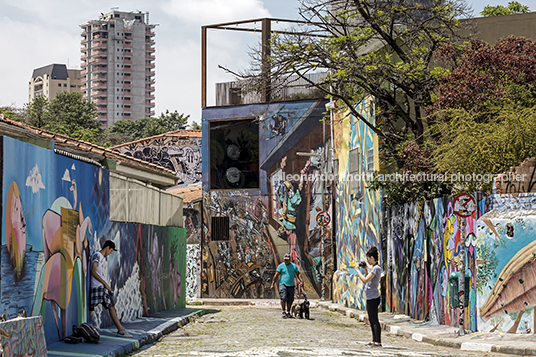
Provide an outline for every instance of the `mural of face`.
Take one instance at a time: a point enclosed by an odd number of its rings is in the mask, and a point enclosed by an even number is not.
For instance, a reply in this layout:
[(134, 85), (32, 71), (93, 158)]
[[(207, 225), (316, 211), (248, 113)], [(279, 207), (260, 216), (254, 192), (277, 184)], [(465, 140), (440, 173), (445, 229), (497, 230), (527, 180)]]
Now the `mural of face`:
[(6, 220), (6, 243), (12, 265), (16, 270), (17, 279), (20, 278), (24, 262), (26, 247), (26, 222), (19, 190), (15, 181), (13, 181), (9, 188), (7, 197), (5, 218)]

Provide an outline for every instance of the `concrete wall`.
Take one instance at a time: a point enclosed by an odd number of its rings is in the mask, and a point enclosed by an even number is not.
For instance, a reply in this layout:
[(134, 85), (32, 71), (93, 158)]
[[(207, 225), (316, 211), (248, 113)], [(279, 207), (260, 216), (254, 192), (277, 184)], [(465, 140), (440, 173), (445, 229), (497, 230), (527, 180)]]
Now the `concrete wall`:
[(109, 221), (109, 172), (105, 169), (56, 154), (51, 151), (3, 136), (2, 223), (0, 313), (12, 318), (23, 310), (32, 316), (42, 316), (47, 343), (57, 341), (72, 333), (71, 326), (87, 321), (102, 327), (113, 324), (108, 314), (98, 309), (90, 315), (88, 309), (88, 261), (91, 254), (99, 250), (106, 239), (115, 241), (118, 251), (108, 257), (105, 273), (110, 282), (120, 319), (127, 321), (161, 310), (185, 306), (185, 287), (182, 282), (186, 265), (186, 230), (181, 228), (114, 222)]
[[(323, 286), (314, 278), (319, 276), (317, 266), (320, 259), (323, 238), (326, 266), (332, 265), (332, 248), (331, 226), (323, 228), (316, 221), (317, 214), (323, 210), (331, 213), (331, 198), (326, 199), (327, 206), (322, 208), (321, 182), (320, 177), (322, 162), (327, 160), (327, 152), (329, 147), (330, 129), (328, 125), (323, 126), (321, 121), (326, 101), (305, 100), (279, 103), (207, 108), (203, 110), (203, 149), (203, 214), (202, 297), (277, 298), (277, 293), (269, 288), (276, 268), (285, 253), (290, 252), (293, 260), (300, 268), (309, 298), (320, 297)], [(230, 163), (227, 142), (214, 142), (210, 132), (211, 123), (221, 123), (226, 120), (236, 120), (252, 117), (258, 124), (258, 144), (259, 175), (258, 188), (212, 189), (209, 172), (213, 166), (211, 158), (221, 165)], [(216, 241), (212, 239), (211, 219), (218, 216), (229, 218), (229, 236), (227, 241)], [(331, 297), (329, 281), (324, 290), (326, 297)], [(297, 152), (313, 153), (318, 156), (297, 156)], [(238, 185), (249, 185), (253, 183), (238, 181)], [(303, 173), (305, 179), (300, 183), (300, 177)]]
[(40, 316), (26, 318), (16, 318), (11, 320), (0, 322), (0, 355), (8, 357), (13, 356), (22, 356), (47, 357), (47, 347), (44, 334), (43, 323), (43, 318)]
[[(338, 163), (335, 203), (336, 225), (336, 245), (337, 269), (333, 277), (333, 301), (364, 310), (366, 306), (366, 297), (364, 293), (364, 286), (357, 276), (356, 267), (360, 261), (365, 261), (365, 254), (371, 246), (375, 246), (379, 249), (381, 258), (380, 231), (380, 195), (378, 191), (371, 191), (366, 188), (368, 180), (367, 174), (371, 174), (373, 170), (378, 170), (378, 144), (376, 135), (361, 121), (352, 116), (348, 111), (336, 113), (334, 131), (334, 148)], [(370, 110), (372, 104), (368, 100), (358, 105), (358, 109), (365, 118), (374, 123), (374, 118)]]
[(501, 38), (506, 37), (511, 35), (521, 37), (525, 37), (534, 40), (536, 39), (536, 12), (532, 12), (525, 14), (518, 14), (499, 16), (486, 17), (476, 18), (472, 20), (476, 26), (475, 27), (475, 34), (473, 37), (478, 38), (490, 44), (494, 44)]

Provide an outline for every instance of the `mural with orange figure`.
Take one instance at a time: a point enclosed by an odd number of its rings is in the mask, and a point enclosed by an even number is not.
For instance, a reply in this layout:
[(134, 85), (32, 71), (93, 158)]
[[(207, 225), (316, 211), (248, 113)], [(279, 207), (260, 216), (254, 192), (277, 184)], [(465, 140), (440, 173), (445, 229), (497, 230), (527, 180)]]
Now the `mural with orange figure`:
[(89, 246), (87, 236), (93, 234), (90, 217), (83, 218), (81, 203), (78, 211), (73, 210), (69, 201), (63, 196), (54, 201), (50, 209), (44, 213), (42, 223), (43, 229), (42, 233), (45, 262), (39, 277), (40, 283), (35, 298), (32, 315), (46, 316), (46, 306), (45, 301), (49, 301), (52, 306), (51, 311), (60, 340), (69, 334), (69, 312), (68, 307), (74, 293), (77, 302), (76, 321), (86, 321), (87, 317), (85, 306), (86, 301), (86, 286)]
[(21, 278), (21, 274), (23, 267), (26, 249), (26, 221), (18, 186), (14, 180), (10, 185), (7, 198), (5, 215), (6, 243), (11, 265), (15, 268), (17, 280)]

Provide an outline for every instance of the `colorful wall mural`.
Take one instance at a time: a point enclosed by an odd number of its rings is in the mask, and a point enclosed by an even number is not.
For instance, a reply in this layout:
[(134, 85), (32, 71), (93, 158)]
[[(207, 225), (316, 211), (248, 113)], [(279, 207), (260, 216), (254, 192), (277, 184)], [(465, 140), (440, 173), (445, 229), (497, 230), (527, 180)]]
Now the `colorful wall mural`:
[[(316, 218), (319, 212), (331, 212), (331, 198), (328, 184), (322, 185), (322, 163), (326, 161), (330, 137), (330, 126), (323, 123), (326, 100), (306, 100), (300, 101), (211, 108), (203, 109), (203, 137), (210, 138), (203, 143), (203, 157), (210, 158), (203, 161), (203, 214), (202, 297), (277, 298), (277, 293), (270, 286), (276, 268), (285, 253), (291, 253), (293, 261), (299, 265), (306, 283), (305, 288), (309, 298), (319, 297), (322, 292), (320, 265), (322, 248), (326, 266), (332, 265), (332, 248), (331, 225), (323, 227), (318, 224)], [(254, 169), (249, 163), (253, 162), (251, 156), (247, 157), (247, 165), (240, 163), (242, 150), (247, 147), (256, 149), (260, 166), (258, 175), (243, 176), (260, 177), (260, 183), (245, 182), (240, 171)], [(229, 233), (225, 240), (215, 240), (212, 224), (212, 217), (229, 217)], [(217, 160), (216, 167), (222, 169), (220, 181), (210, 179), (211, 160)], [(233, 132), (233, 122), (248, 118), (247, 131)], [(325, 295), (328, 299), (331, 294), (330, 280), (326, 279)], [(231, 189), (213, 189), (211, 185), (218, 182)], [(258, 125), (258, 135), (252, 135), (252, 125)], [(305, 152), (307, 156), (297, 155)]]
[(42, 316), (47, 343), (57, 341), (70, 334), (72, 326), (89, 320), (98, 326), (107, 326), (112, 323), (108, 315), (98, 310), (88, 315), (88, 260), (91, 254), (99, 249), (106, 239), (112, 239), (119, 251), (108, 257), (106, 271), (110, 281), (120, 319), (126, 321), (164, 309), (184, 306), (185, 288), (182, 283), (186, 262), (186, 230), (182, 228), (153, 226), (109, 221), (109, 171), (99, 167), (56, 154), (52, 151), (3, 136), (3, 186), (2, 199), (3, 207), (0, 298), (2, 305), (0, 313), (12, 318), (23, 311), (32, 316)]
[(202, 178), (201, 171), (201, 138), (200, 131), (196, 130), (180, 130), (182, 131), (173, 132), (113, 147), (113, 150), (172, 170), (176, 172), (179, 179), (178, 186), (186, 186), (195, 183), (200, 182)]
[(0, 345), (1, 343), (0, 354), (3, 356), (24, 356), (43, 357), (47, 356), (47, 347), (45, 339), (42, 318), (40, 315), (35, 317), (23, 318), (0, 322)]
[(534, 268), (536, 245), (534, 234), (536, 230), (536, 193), (522, 193), (518, 195), (495, 195), (491, 197), (493, 210), (480, 217), (477, 224), (476, 242), (479, 248), (477, 252), (477, 297), (478, 326), (479, 330), (490, 332), (517, 333), (528, 333), (536, 331), (536, 322), (535, 316), (536, 298), (534, 291), (536, 287)]
[[(335, 114), (334, 123), (334, 144), (335, 156), (338, 160), (335, 202), (336, 228), (336, 247), (337, 269), (333, 277), (333, 301), (364, 310), (366, 306), (366, 298), (363, 283), (358, 279), (356, 269), (360, 261), (366, 261), (366, 253), (370, 247), (376, 246), (381, 253), (380, 234), (380, 195), (378, 191), (371, 191), (366, 188), (368, 179), (374, 170), (378, 170), (378, 145), (376, 136), (362, 121), (357, 119), (347, 111), (340, 111)], [(357, 107), (361, 114), (373, 124), (374, 118), (370, 101), (366, 100)]]
[(187, 255), (186, 274), (186, 297), (191, 298), (200, 298), (201, 296), (201, 244), (187, 244)]
[[(465, 310), (465, 324), (467, 330), (477, 331), (477, 279), (478, 253), (482, 248), (477, 241), (477, 219), (489, 209), (489, 204), (481, 194), (473, 195), (479, 207), (470, 217), (460, 218), (454, 212), (453, 204), (454, 198), (440, 198), (424, 202), (412, 203), (401, 206), (386, 207), (384, 217), (387, 235), (387, 265), (386, 284), (387, 308), (392, 312), (405, 314), (417, 319), (430, 321), (440, 324), (457, 326), (460, 309), (450, 307), (450, 291), (448, 287), (448, 277), (453, 272), (459, 271), (460, 255), (465, 254), (466, 275), (471, 275), (470, 284), (470, 291), (464, 293), (469, 305)], [(466, 237), (464, 250), (461, 244), (462, 234)]]

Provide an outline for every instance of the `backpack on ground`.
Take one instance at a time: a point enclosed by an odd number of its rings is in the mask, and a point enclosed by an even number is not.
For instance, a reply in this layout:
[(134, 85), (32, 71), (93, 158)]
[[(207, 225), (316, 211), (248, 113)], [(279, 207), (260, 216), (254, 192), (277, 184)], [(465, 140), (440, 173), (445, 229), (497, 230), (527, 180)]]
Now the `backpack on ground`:
[(100, 338), (100, 334), (94, 327), (87, 323), (83, 323), (77, 326), (73, 324), (73, 336), (80, 337), (82, 337), (86, 342), (91, 343), (99, 343)]

